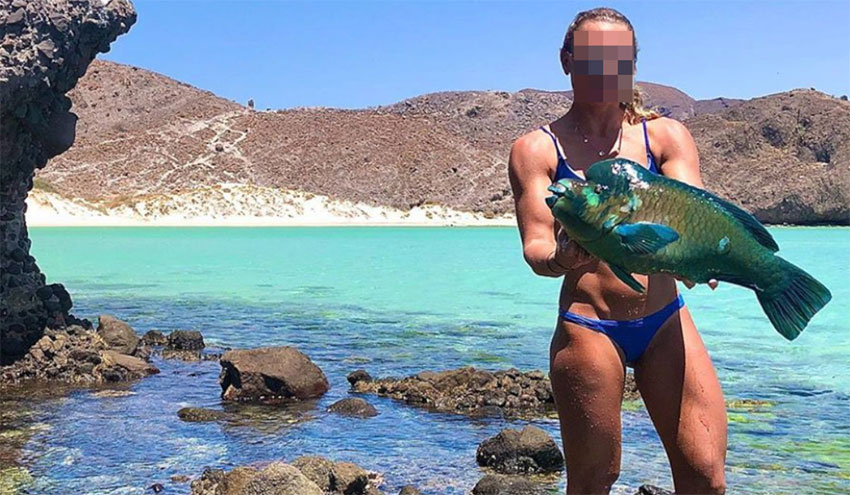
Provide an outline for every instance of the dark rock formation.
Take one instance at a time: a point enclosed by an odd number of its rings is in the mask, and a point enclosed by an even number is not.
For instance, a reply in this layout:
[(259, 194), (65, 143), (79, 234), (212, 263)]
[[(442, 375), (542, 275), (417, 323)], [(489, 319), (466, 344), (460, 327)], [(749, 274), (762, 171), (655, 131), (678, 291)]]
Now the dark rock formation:
[(347, 376), (347, 381), (353, 386), (360, 381), (364, 381), (368, 382), (373, 380), (370, 374), (364, 370), (360, 369), (350, 373)]
[(101, 383), (126, 381), (139, 378), (160, 372), (154, 366), (139, 358), (122, 354), (110, 349), (97, 333), (76, 325), (71, 325), (62, 330), (47, 329), (42, 337), (30, 348), (25, 356), (9, 366), (0, 367), (0, 387), (16, 385), (29, 381), (61, 383), (72, 385), (92, 385)]
[(220, 411), (202, 408), (188, 407), (183, 407), (177, 413), (179, 418), (184, 421), (189, 422), (205, 422), (222, 420), (227, 417), (227, 413)]
[(163, 346), (167, 344), (168, 340), (166, 336), (161, 332), (157, 330), (151, 330), (146, 332), (141, 339), (141, 344), (148, 346)]
[(535, 474), (557, 472), (564, 469), (564, 458), (556, 444), (546, 432), (539, 428), (529, 425), (521, 431), (510, 429), (505, 429), (495, 436), (482, 442), (477, 449), (476, 458), (478, 464), (483, 467), (489, 467), (502, 474)]
[(673, 492), (666, 490), (656, 486), (652, 485), (644, 484), (646, 485), (641, 485), (635, 495), (674, 495)]
[(192, 495), (257, 495), (264, 494), (287, 495), (373, 495), (378, 493), (373, 482), (374, 475), (353, 463), (345, 462), (335, 462), (322, 457), (312, 456), (298, 457), (291, 465), (280, 462), (274, 462), (262, 469), (251, 467), (238, 467), (229, 472), (207, 469), (200, 478), (191, 483)]
[(222, 390), (222, 398), (226, 400), (271, 401), (283, 399), (307, 399), (319, 397), (330, 389), (329, 383), (324, 373), (305, 355), (293, 347), (285, 346), (242, 350), (232, 350), (225, 353), (220, 360), (222, 368), (220, 379)]
[(204, 349), (205, 345), (202, 333), (196, 330), (174, 330), (169, 335), (167, 339), (166, 347), (175, 350), (189, 350), (196, 351)]
[(536, 482), (525, 477), (517, 476), (493, 475), (487, 475), (478, 481), (472, 491), (472, 495), (545, 495), (553, 493), (551, 484)]
[(76, 84), (98, 52), (106, 52), (117, 36), (128, 31), (137, 18), (129, 1), (10, 0), (0, 3), (0, 157), (2, 163), (0, 170), (0, 361), (7, 363), (23, 356), (44, 333), (45, 327), (58, 328), (77, 321), (69, 312), (72, 306), (71, 298), (61, 284), (48, 284), (31, 254), (25, 216), (27, 194), (32, 187), (34, 171), (45, 166), (48, 159), (67, 150), (74, 141), (76, 116), (69, 111), (71, 102), (64, 94)]
[(130, 355), (134, 354), (139, 344), (139, 339), (135, 331), (125, 322), (110, 315), (99, 315), (97, 333), (110, 348), (120, 353)]
[(406, 485), (401, 488), (399, 495), (422, 495), (421, 491), (419, 489), (412, 485)]
[(346, 398), (340, 400), (329, 406), (328, 411), (344, 415), (362, 417), (370, 417), (378, 415), (378, 411), (370, 404), (362, 398)]
[[(551, 416), (556, 414), (549, 378), (541, 371), (522, 372), (514, 368), (493, 372), (467, 367), (458, 369), (438, 372), (427, 371), (403, 378), (384, 378), (375, 380), (365, 379), (362, 374), (350, 374), (349, 379), (355, 392), (370, 393), (405, 401), (409, 404), (443, 412), (473, 415), (493, 415), (528, 418)], [(627, 373), (625, 399), (637, 399), (639, 395), (632, 375)]]

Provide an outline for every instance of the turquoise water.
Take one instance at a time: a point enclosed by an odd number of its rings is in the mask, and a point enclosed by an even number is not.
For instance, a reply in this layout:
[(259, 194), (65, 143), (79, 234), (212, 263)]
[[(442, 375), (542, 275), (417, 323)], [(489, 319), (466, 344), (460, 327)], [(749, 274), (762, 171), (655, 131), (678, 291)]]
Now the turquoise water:
[[(517, 230), (513, 228), (32, 228), (33, 254), (50, 282), (62, 282), (74, 298), (74, 315), (96, 321), (98, 313), (114, 313), (138, 330), (188, 328), (200, 329), (209, 344), (243, 347), (290, 344), (306, 352), (328, 374), (333, 389), (306, 412), (263, 408), (245, 421), (200, 424), (179, 422), (175, 412), (184, 405), (220, 408), (217, 363), (156, 362), (163, 372), (130, 386), (131, 395), (104, 399), (82, 391), (38, 405), (36, 417), (42, 425), (24, 449), (24, 462), (35, 478), (31, 493), (142, 493), (154, 482), (164, 483), (168, 493), (189, 493), (188, 485), (169, 482), (171, 475), (198, 475), (206, 465), (226, 468), (251, 462), (316, 454), (354, 462), (384, 474), (386, 493), (396, 493), (401, 485), (412, 482), (428, 493), (466, 494), (483, 474), (474, 462), (477, 444), (506, 426), (521, 427), (523, 423), (430, 413), (385, 399), (370, 397), (382, 415), (364, 421), (325, 414), (326, 406), (349, 393), (345, 374), (362, 366), (375, 377), (471, 365), (486, 368), (547, 369), (548, 346), (555, 321), (559, 281), (536, 276), (523, 264)], [(714, 292), (703, 286), (683, 293), (715, 363), (727, 398), (769, 400), (765, 406), (730, 410), (728, 469), (729, 493), (845, 493), (850, 491), (850, 334), (847, 319), (850, 296), (850, 228), (772, 228), (784, 257), (809, 271), (833, 290), (833, 300), (794, 343), (785, 342), (771, 327), (750, 291), (726, 284)], [(643, 482), (672, 487), (663, 449), (643, 407), (624, 411), (622, 475), (614, 491), (626, 493)], [(560, 443), (557, 422), (535, 421)]]

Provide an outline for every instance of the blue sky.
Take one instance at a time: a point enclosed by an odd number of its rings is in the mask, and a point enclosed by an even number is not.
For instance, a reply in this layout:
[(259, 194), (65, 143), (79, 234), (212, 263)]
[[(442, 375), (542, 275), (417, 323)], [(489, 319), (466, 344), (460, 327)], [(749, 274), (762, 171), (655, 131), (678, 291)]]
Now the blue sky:
[(642, 1), (615, 2), (553, 1), (546, 2), (448, 1), (305, 2), (285, 1), (134, 0), (139, 19), (129, 33), (119, 38), (102, 58), (150, 69), (244, 104), (252, 97), (258, 109), (315, 106), (357, 108), (390, 103), (428, 92), (458, 90), (569, 89), (569, 80), (560, 70), (558, 53), (566, 28), (579, 10), (608, 5), (622, 11), (636, 28), (639, 46), (637, 79), (675, 86), (698, 99), (721, 96), (749, 98), (805, 86), (838, 96), (850, 93), (850, 1)]

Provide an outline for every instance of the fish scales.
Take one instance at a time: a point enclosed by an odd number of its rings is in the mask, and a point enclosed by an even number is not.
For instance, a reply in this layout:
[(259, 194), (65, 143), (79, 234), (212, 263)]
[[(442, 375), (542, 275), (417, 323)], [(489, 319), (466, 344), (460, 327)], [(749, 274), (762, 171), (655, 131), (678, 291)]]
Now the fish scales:
[(593, 255), (608, 263), (613, 274), (640, 293), (646, 289), (631, 274), (671, 273), (702, 284), (714, 278), (754, 290), (766, 314), (776, 330), (789, 340), (796, 338), (814, 314), (832, 298), (829, 290), (800, 268), (775, 255), (778, 245), (763, 225), (741, 208), (706, 191), (649, 171), (630, 159), (612, 159), (595, 163), (585, 172), (586, 180), (563, 179), (549, 187), (554, 195), (546, 198), (546, 202), (569, 236)]

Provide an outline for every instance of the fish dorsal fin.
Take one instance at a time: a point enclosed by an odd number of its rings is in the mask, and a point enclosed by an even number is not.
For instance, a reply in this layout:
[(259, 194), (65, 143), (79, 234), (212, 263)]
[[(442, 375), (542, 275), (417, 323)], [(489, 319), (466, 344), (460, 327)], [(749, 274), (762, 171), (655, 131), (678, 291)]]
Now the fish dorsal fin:
[(659, 174), (654, 174), (639, 164), (630, 160), (622, 158), (617, 158), (596, 162), (587, 169), (586, 174), (587, 179), (609, 187), (612, 193), (622, 193), (634, 187), (639, 188), (647, 187), (653, 182), (666, 184), (671, 187), (676, 187), (687, 191), (702, 199), (711, 203), (731, 216), (741, 225), (763, 246), (773, 252), (779, 251), (778, 245), (766, 228), (751, 214), (738, 206), (707, 191)]

